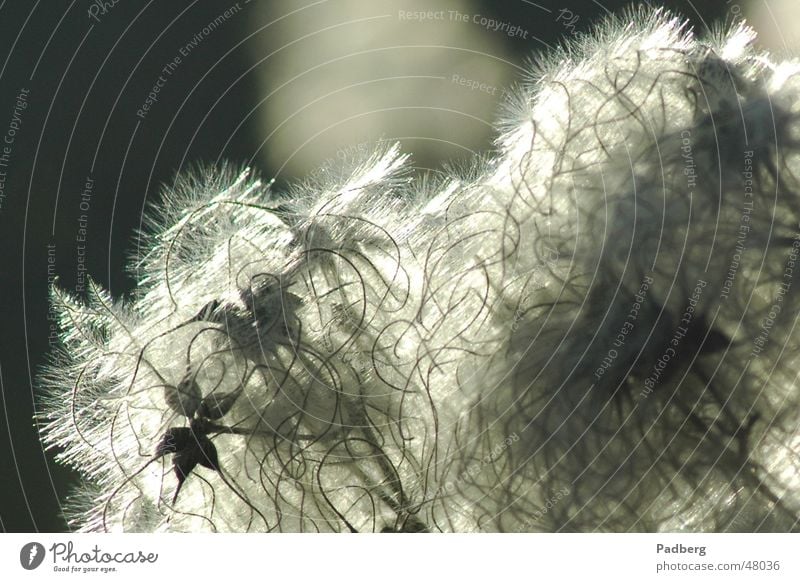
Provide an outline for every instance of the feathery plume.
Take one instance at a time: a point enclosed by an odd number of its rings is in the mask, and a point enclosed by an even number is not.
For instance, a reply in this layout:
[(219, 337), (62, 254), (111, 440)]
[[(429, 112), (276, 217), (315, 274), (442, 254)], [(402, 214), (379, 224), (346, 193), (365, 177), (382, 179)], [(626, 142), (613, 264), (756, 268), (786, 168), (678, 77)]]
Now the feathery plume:
[(754, 34), (745, 24), (698, 39), (681, 20), (661, 11), (629, 10), (532, 65), (530, 76), (506, 103), (495, 153), (467, 170), (418, 186), (396, 145), (328, 167), (293, 190), (281, 206), (254, 173), (223, 167), (190, 174), (164, 193), (132, 268), (140, 284), (133, 300), (119, 303), (93, 283), (83, 301), (55, 289), (63, 345), (42, 377), (45, 404), (44, 442), (60, 450), (58, 460), (81, 471), (87, 486), (73, 497), (71, 523), (83, 531), (787, 531), (797, 529), (800, 509), (796, 318), (800, 313), (800, 281), (794, 281), (800, 246), (798, 105), (800, 63), (778, 62), (753, 48)]

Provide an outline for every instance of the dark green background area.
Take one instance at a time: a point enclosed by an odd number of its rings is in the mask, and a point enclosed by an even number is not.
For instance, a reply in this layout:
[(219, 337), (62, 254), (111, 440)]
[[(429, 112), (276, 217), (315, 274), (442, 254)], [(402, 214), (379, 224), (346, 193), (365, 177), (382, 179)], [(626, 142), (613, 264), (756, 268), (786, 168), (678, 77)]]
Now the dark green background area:
[[(65, 531), (59, 503), (78, 479), (75, 474), (53, 463), (53, 455), (42, 450), (34, 423), (35, 377), (48, 352), (47, 244), (56, 244), (56, 271), (64, 288), (75, 289), (78, 256), (75, 241), (80, 209), (76, 202), (90, 168), (94, 186), (89, 214), (86, 265), (88, 274), (118, 296), (131, 292), (134, 282), (125, 272), (126, 257), (134, 250), (134, 237), (145, 203), (158, 199), (159, 184), (170, 181), (183, 164), (222, 159), (249, 163), (264, 137), (255, 120), (234, 132), (242, 117), (263, 97), (251, 75), (231, 84), (253, 64), (244, 44), (227, 56), (225, 67), (208, 67), (243, 39), (248, 18), (234, 18), (201, 44), (172, 79), (159, 104), (138, 127), (135, 113), (153, 82), (153, 74), (174, 56), (178, 47), (215, 17), (229, 4), (214, 1), (176, 2), (135, 2), (121, 0), (92, 28), (86, 11), (91, 2), (13, 0), (0, 3), (0, 137), (5, 134), (20, 88), (30, 89), (29, 104), (13, 147), (0, 218), (0, 362), (2, 373), (0, 428), (0, 528), (4, 531)], [(559, 42), (565, 31), (524, 0), (485, 1), (481, 13), (525, 26), (534, 38), (525, 40), (505, 38), (509, 52), (520, 65), (533, 54)], [(581, 16), (576, 29), (582, 30), (607, 11), (617, 12), (628, 2), (565, 1), (540, 0), (536, 3), (556, 11), (565, 6)], [(675, 9), (692, 19), (697, 29), (730, 14), (725, 0), (696, 2), (653, 2)], [(416, 159), (420, 166), (435, 167), (441, 159)], [(258, 168), (266, 178), (276, 173), (274, 168)], [(177, 107), (192, 92), (183, 110), (176, 115)], [(213, 115), (201, 122), (203, 115), (212, 109)]]

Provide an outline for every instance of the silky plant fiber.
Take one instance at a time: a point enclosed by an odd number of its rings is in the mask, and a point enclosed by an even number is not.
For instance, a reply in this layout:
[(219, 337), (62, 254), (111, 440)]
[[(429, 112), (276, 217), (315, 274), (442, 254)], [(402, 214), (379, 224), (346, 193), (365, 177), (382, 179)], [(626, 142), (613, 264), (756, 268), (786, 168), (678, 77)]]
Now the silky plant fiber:
[(248, 170), (227, 166), (194, 170), (164, 189), (130, 262), (139, 287), (131, 297), (114, 298), (92, 283), (83, 299), (53, 289), (63, 342), (40, 377), (43, 441), (84, 478), (66, 506), (71, 526), (82, 531), (425, 531), (429, 532), (596, 531), (791, 531), (800, 519), (798, 362), (800, 299), (800, 111), (800, 62), (775, 59), (753, 47), (755, 33), (743, 23), (697, 38), (682, 20), (663, 11), (629, 10), (530, 65), (529, 77), (508, 92), (493, 153), (443, 177), (416, 179), (397, 145), (357, 150), (282, 194)]

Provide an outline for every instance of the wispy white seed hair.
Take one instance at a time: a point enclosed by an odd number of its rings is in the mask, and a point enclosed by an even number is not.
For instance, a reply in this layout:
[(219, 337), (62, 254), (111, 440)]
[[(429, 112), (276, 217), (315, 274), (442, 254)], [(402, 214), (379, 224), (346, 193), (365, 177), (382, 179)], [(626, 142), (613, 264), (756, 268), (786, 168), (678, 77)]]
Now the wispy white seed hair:
[(698, 40), (680, 20), (662, 12), (630, 11), (539, 62), (507, 106), (496, 153), (467, 172), (416, 185), (396, 145), (327, 169), (279, 199), (248, 170), (216, 169), (191, 174), (165, 193), (133, 267), (140, 285), (132, 301), (118, 303), (93, 284), (82, 301), (56, 290), (52, 296), (61, 317), (63, 347), (42, 377), (46, 409), (43, 439), (84, 476), (87, 487), (73, 498), (71, 522), (82, 530), (175, 531), (786, 531), (798, 528), (800, 504), (796, 320), (800, 313), (799, 64), (776, 61), (752, 48), (754, 33), (744, 25)]

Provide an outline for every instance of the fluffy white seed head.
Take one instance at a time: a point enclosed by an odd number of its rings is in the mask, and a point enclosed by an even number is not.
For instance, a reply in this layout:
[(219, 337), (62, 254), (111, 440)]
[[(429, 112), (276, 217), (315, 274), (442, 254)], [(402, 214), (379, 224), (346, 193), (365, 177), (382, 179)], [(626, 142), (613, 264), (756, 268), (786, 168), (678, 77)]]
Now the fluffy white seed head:
[(55, 290), (64, 344), (42, 379), (47, 396), (44, 438), (88, 483), (73, 499), (73, 523), (82, 530), (289, 531), (789, 530), (798, 527), (800, 492), (797, 470), (799, 393), (795, 386), (799, 281), (794, 280), (800, 237), (797, 177), (799, 64), (778, 62), (752, 48), (754, 33), (744, 25), (700, 40), (680, 20), (661, 12), (630, 11), (541, 61), (507, 105), (495, 154), (462, 173), (416, 185), (396, 145), (322, 170), (279, 204), (266, 186), (246, 170), (212, 169), (191, 174), (164, 193), (133, 268), (140, 285), (133, 299), (121, 305), (92, 284), (84, 301)]

